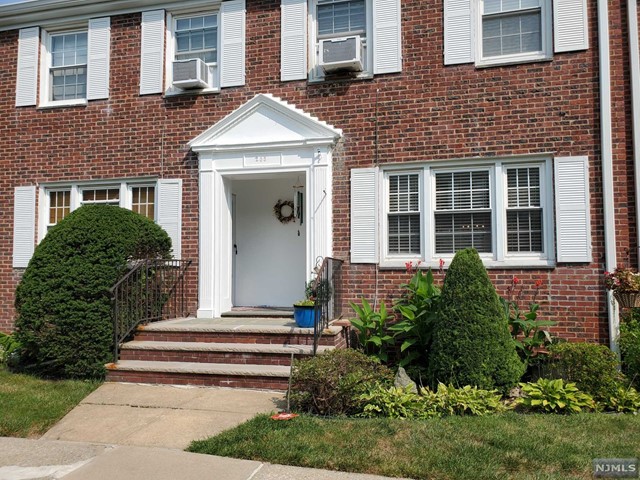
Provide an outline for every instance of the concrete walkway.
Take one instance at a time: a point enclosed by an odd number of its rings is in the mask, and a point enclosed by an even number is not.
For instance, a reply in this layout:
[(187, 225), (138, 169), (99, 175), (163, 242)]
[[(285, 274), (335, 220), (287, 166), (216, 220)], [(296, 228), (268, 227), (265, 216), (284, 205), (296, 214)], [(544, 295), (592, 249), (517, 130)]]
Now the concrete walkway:
[(90, 395), (41, 438), (36, 440), (0, 437), (0, 480), (197, 480), (209, 479), (216, 480), (381, 480), (385, 477), (268, 464), (260, 462), (189, 453), (183, 451), (193, 440), (206, 438), (244, 422), (259, 413), (275, 412), (284, 408), (284, 395), (280, 393), (233, 389), (165, 386), (105, 383)]

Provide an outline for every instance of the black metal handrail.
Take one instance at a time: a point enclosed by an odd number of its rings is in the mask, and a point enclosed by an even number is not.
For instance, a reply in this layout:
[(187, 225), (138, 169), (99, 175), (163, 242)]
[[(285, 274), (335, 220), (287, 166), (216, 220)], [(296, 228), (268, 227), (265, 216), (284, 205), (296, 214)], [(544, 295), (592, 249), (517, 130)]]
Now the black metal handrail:
[(313, 295), (315, 300), (314, 315), (314, 335), (313, 354), (316, 354), (322, 334), (325, 328), (328, 328), (330, 321), (340, 316), (341, 312), (341, 268), (344, 260), (329, 257), (325, 257), (319, 269), (313, 284)]
[(185, 294), (185, 274), (193, 260), (139, 259), (130, 262), (131, 269), (111, 288), (113, 325), (114, 329), (114, 362), (117, 362), (121, 343), (125, 340), (138, 325), (155, 321), (188, 316)]

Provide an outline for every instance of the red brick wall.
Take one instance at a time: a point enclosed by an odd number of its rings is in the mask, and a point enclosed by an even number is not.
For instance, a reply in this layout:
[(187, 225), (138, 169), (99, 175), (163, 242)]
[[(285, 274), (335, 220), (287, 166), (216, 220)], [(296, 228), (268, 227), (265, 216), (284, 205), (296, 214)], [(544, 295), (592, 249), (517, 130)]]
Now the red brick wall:
[[(378, 76), (374, 80), (313, 84), (280, 81), (280, 2), (276, 0), (247, 0), (246, 87), (224, 89), (220, 94), (166, 98), (156, 95), (138, 96), (140, 33), (140, 14), (112, 16), (111, 75), (111, 99), (90, 102), (88, 106), (42, 110), (14, 107), (17, 31), (0, 33), (0, 56), (9, 67), (0, 70), (0, 147), (1, 151), (0, 229), (0, 330), (10, 330), (14, 313), (12, 306), (17, 275), (12, 268), (13, 186), (41, 182), (128, 177), (147, 175), (184, 178), (183, 257), (198, 259), (198, 195), (196, 156), (186, 153), (184, 144), (258, 93), (272, 93), (343, 130), (344, 137), (334, 157), (334, 254), (349, 259), (349, 169), (373, 165), (376, 157), (381, 164), (537, 153), (560, 155), (588, 155), (590, 162), (594, 264), (560, 265), (552, 270), (493, 270), (489, 273), (502, 294), (515, 274), (527, 284), (542, 279), (543, 315), (560, 321), (555, 330), (567, 338), (608, 341), (604, 290), (601, 278), (604, 250), (599, 123), (596, 0), (589, 0), (590, 50), (556, 55), (551, 62), (479, 69), (471, 65), (443, 66), (442, 0), (403, 1), (403, 73)], [(635, 215), (630, 152), (627, 53), (622, 1), (614, 0), (611, 5), (614, 94), (614, 145), (617, 247), (622, 261), (625, 249), (635, 250)], [(403, 271), (380, 270), (371, 265), (352, 265), (345, 264), (345, 300), (378, 294), (382, 299), (396, 296), (398, 285), (407, 279)], [(192, 304), (196, 305), (197, 286), (195, 274), (190, 280)], [(374, 131), (376, 114), (379, 128), (377, 149)]]

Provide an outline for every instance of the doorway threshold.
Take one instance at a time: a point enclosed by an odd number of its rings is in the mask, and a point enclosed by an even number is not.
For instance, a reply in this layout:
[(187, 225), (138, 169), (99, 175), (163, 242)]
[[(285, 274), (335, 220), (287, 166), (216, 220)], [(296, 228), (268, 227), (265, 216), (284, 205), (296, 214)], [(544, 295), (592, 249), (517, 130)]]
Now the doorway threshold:
[(278, 307), (256, 306), (255, 307), (245, 306), (241, 307), (233, 307), (230, 311), (222, 313), (221, 318), (254, 318), (258, 317), (263, 318), (293, 318), (293, 307)]

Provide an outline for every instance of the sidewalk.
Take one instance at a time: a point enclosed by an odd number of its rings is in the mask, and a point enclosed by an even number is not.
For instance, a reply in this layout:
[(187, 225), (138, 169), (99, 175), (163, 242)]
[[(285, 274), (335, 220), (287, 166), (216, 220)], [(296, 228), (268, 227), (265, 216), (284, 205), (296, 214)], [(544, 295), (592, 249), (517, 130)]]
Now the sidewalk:
[(241, 423), (260, 413), (274, 412), (285, 408), (283, 393), (233, 389), (105, 383), (92, 393), (41, 438), (37, 440), (0, 437), (0, 480), (207, 480), (381, 480), (385, 477), (275, 465), (260, 462), (189, 453), (182, 451), (194, 440), (207, 438)]

